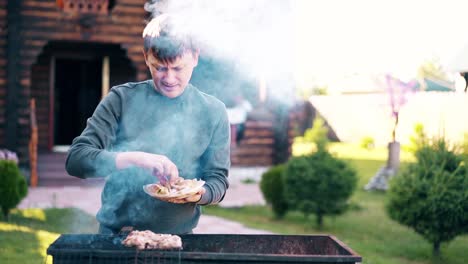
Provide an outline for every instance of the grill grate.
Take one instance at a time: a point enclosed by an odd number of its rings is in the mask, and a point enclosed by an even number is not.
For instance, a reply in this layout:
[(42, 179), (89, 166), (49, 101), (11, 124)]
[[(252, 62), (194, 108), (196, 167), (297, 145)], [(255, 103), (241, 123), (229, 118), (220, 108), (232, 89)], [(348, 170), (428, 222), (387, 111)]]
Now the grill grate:
[(67, 264), (88, 263), (111, 264), (141, 264), (145, 263), (170, 264), (176, 264), (181, 263), (181, 256), (180, 252), (171, 255), (165, 254), (161, 254), (161, 252), (141, 251), (137, 251), (133, 252), (133, 256), (127, 253), (125, 256), (120, 255), (116, 255), (115, 252), (107, 251), (100, 251), (88, 252), (87, 254), (83, 252), (73, 252), (68, 251), (66, 252), (59, 252), (54, 254), (52, 258), (54, 264)]
[(69, 235), (62, 235), (48, 248), (47, 253), (52, 256), (54, 264), (95, 263), (123, 263), (127, 264), (146, 263), (246, 263), (254, 264), (258, 263), (334, 263), (349, 264), (361, 262), (361, 258), (343, 243), (332, 236), (292, 235), (244, 235), (202, 234), (181, 235), (183, 246), (183, 250), (149, 250), (139, 251), (134, 248), (125, 247), (120, 243), (126, 236), (96, 235)]

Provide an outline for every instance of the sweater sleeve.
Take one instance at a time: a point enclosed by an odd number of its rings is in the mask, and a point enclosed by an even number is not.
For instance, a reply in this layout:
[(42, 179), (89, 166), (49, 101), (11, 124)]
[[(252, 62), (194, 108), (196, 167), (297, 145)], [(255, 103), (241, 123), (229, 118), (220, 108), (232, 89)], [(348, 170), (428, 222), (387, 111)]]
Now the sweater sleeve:
[(115, 88), (99, 103), (91, 118), (87, 119), (87, 125), (81, 135), (75, 138), (69, 150), (65, 165), (67, 172), (71, 175), (81, 178), (104, 177), (116, 170), (115, 159), (116, 154), (107, 150), (115, 139), (119, 123), (122, 104), (122, 99), (120, 93), (119, 95)]
[(220, 119), (213, 132), (211, 141), (209, 146), (201, 158), (202, 166), (202, 179), (206, 182), (204, 186), (207, 192), (202, 197), (198, 204), (203, 205), (220, 203), (224, 197), (229, 185), (227, 177), (228, 177), (228, 172), (230, 165), (230, 128), (226, 110), (224, 108)]

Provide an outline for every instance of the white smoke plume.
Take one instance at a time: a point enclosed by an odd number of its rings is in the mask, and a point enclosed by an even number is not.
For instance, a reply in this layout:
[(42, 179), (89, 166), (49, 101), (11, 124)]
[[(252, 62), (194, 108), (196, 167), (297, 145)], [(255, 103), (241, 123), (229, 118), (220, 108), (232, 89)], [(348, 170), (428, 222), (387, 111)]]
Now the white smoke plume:
[(189, 1), (185, 0), (159, 1), (152, 0), (145, 5), (145, 9), (154, 17), (162, 13), (170, 13), (187, 19), (185, 23), (180, 24), (181, 30), (186, 30), (192, 33), (201, 44), (201, 56), (206, 55), (210, 57), (233, 61), (237, 71), (252, 79), (265, 78), (270, 96), (284, 97), (282, 93), (293, 88), (292, 69), (293, 57), (293, 33), (290, 1), (278, 0), (197, 0)]

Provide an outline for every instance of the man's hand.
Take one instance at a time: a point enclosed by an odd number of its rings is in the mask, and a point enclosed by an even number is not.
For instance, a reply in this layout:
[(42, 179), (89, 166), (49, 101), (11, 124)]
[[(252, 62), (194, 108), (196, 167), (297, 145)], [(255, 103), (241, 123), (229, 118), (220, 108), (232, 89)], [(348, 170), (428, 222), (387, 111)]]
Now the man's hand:
[(185, 198), (180, 199), (176, 198), (172, 198), (167, 200), (167, 202), (180, 204), (189, 203), (195, 203), (199, 201), (204, 193), (206, 192), (206, 190), (205, 188), (201, 188), (200, 191), (193, 195)]
[(161, 184), (165, 185), (175, 183), (179, 177), (177, 166), (169, 159), (166, 156), (143, 152), (122, 152), (117, 154), (116, 159), (116, 165), (118, 169), (123, 169), (133, 165), (134, 166), (150, 169), (154, 176), (158, 177)]

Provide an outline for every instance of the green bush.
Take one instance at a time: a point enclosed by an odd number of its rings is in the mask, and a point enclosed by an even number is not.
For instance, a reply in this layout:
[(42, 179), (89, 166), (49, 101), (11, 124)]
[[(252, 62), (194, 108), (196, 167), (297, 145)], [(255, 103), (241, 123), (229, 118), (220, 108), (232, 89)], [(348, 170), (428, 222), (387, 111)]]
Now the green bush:
[(26, 181), (24, 177), (21, 173), (17, 165), (14, 161), (8, 160), (0, 160), (0, 206), (4, 216), (8, 221), (8, 216), (11, 209), (15, 208), (20, 202), (27, 194), (28, 187)]
[(328, 129), (325, 125), (325, 123), (324, 119), (320, 117), (316, 117), (313, 122), (313, 123), (312, 127), (306, 130), (303, 137), (303, 141), (306, 142), (314, 143), (316, 148), (316, 151), (326, 151), (329, 143), (330, 141), (328, 138)]
[(413, 229), (427, 240), (432, 243), (434, 255), (439, 255), (441, 242), (450, 242), (458, 235), (468, 232), (468, 171), (462, 155), (457, 153), (454, 147), (450, 147), (444, 139), (435, 139), (420, 146), (415, 153), (417, 162), (409, 165), (390, 181), (390, 185), (386, 207), (387, 212), (392, 219)]
[(357, 184), (356, 171), (343, 161), (334, 157), (329, 153), (325, 151), (319, 151), (308, 156), (292, 157), (287, 164), (285, 172), (285, 193), (288, 202), (307, 216), (312, 213), (316, 215), (317, 224), (320, 229), (323, 224), (323, 217), (326, 215), (336, 215), (344, 212), (347, 207), (347, 201), (355, 189)]
[(365, 149), (370, 150), (375, 148), (375, 140), (373, 138), (368, 136), (369, 137), (366, 137), (362, 138), (360, 143), (360, 147)]
[(409, 148), (408, 150), (413, 153), (417, 151), (422, 147), (428, 142), (428, 137), (425, 131), (424, 126), (424, 125), (420, 123), (416, 123), (413, 129), (413, 133), (410, 137), (410, 143)]
[(464, 137), (461, 146), (462, 144), (461, 149), (464, 156), (465, 154), (465, 157), (468, 157), (468, 133), (464, 133)]
[(271, 205), (273, 212), (276, 218), (283, 218), (288, 210), (288, 204), (285, 198), (284, 193), (284, 186), (283, 173), (286, 165), (278, 165), (272, 167), (267, 171), (263, 174), (260, 183), (260, 187), (264, 197), (267, 203)]

